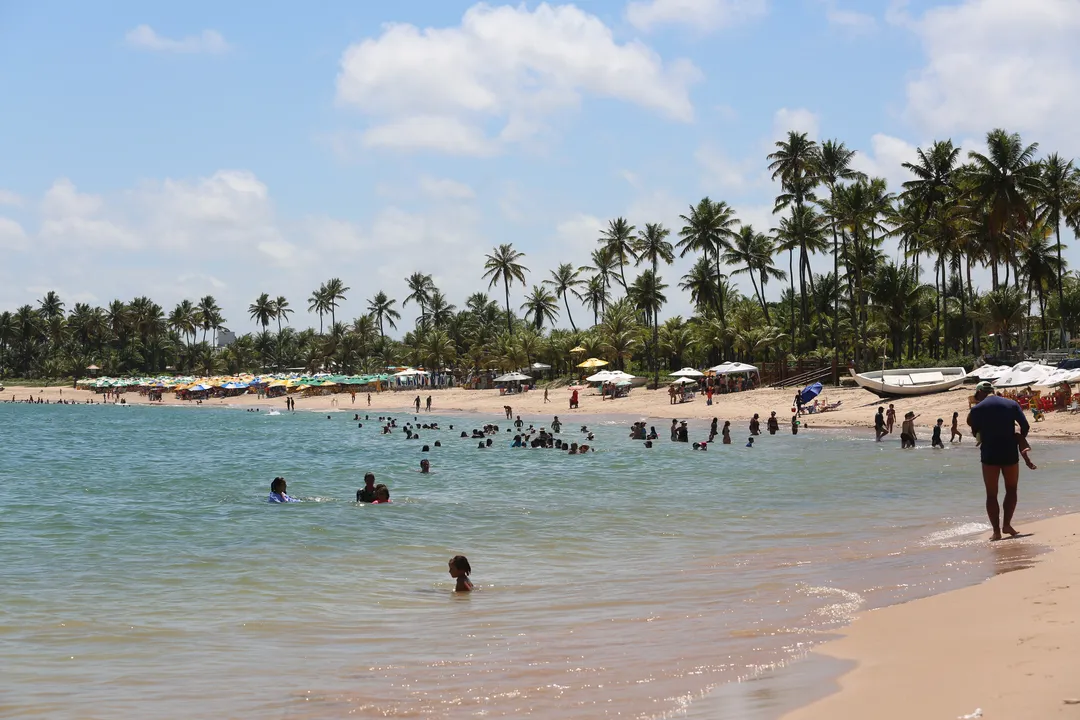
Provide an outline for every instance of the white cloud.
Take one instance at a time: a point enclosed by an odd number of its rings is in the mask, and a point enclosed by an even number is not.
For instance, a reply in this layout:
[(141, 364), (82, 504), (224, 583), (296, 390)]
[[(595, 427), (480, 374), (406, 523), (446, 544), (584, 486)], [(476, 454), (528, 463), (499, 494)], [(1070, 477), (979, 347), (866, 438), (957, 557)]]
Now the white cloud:
[(205, 29), (200, 34), (177, 39), (173, 39), (160, 35), (149, 26), (144, 24), (131, 29), (126, 35), (125, 39), (128, 45), (135, 48), (152, 51), (193, 54), (220, 54), (226, 52), (230, 49), (223, 36), (215, 30)]
[(9, 218), (0, 217), (0, 248), (8, 250), (23, 251), (29, 248), (28, 238), (21, 224)]
[(698, 148), (695, 154), (695, 159), (704, 171), (703, 182), (706, 188), (711, 192), (720, 191), (741, 191), (745, 189), (749, 181), (749, 177), (761, 164), (761, 158), (748, 158), (741, 160), (735, 160), (728, 156), (726, 152), (712, 144), (707, 144)]
[(641, 30), (648, 31), (660, 25), (680, 24), (688, 26), (699, 31), (708, 31), (730, 26), (762, 16), (767, 12), (767, 0), (639, 0), (628, 4), (626, 11), (627, 20), (634, 26)]
[(337, 101), (360, 110), (373, 123), (363, 135), (364, 145), (400, 149), (418, 149), (469, 155), (488, 155), (507, 144), (528, 140), (543, 130), (550, 115), (578, 105), (586, 95), (610, 98), (652, 109), (681, 122), (694, 117), (688, 90), (701, 74), (688, 60), (665, 63), (652, 49), (638, 42), (618, 43), (602, 20), (572, 5), (553, 6), (542, 4), (530, 11), (525, 5), (493, 7), (478, 3), (465, 12), (459, 27), (421, 29), (409, 24), (387, 24), (380, 35), (349, 46), (343, 55), (337, 82)]
[(872, 177), (882, 177), (886, 179), (892, 192), (901, 192), (902, 183), (912, 179), (911, 174), (902, 167), (903, 163), (915, 162), (917, 147), (901, 139), (879, 133), (872, 136), (870, 143), (871, 153), (858, 152), (852, 160), (852, 167)]
[(422, 192), (430, 198), (437, 200), (469, 200), (475, 198), (475, 192), (470, 186), (464, 183), (444, 178), (437, 178), (427, 175), (420, 177), (419, 185)]
[(873, 15), (853, 10), (841, 8), (836, 0), (822, 0), (825, 6), (827, 22), (832, 26), (854, 34), (868, 33), (876, 29), (877, 22)]
[(1080, 111), (1080, 96), (1065, 89), (1080, 86), (1080, 45), (1074, 41), (1080, 31), (1080, 3), (1070, 0), (967, 0), (961, 3), (932, 9), (909, 25), (921, 38), (928, 62), (907, 87), (907, 116), (929, 134), (967, 133), (981, 135), (994, 126), (1036, 135), (1044, 146), (1075, 154), (1080, 148), (1072, 122)]
[(776, 111), (773, 121), (772, 136), (774, 140), (785, 139), (790, 131), (807, 133), (810, 139), (817, 139), (819, 132), (819, 118), (817, 114), (805, 108), (790, 109), (785, 107)]
[(19, 207), (23, 205), (24, 201), (22, 197), (18, 194), (7, 190), (0, 189), (0, 205), (12, 206)]
[(135, 249), (141, 246), (140, 239), (128, 231), (117, 218), (103, 217), (104, 202), (100, 196), (80, 193), (72, 182), (65, 177), (54, 182), (41, 201), (42, 221), (39, 235), (42, 240), (62, 250), (73, 251), (85, 249), (94, 250), (113, 248)]

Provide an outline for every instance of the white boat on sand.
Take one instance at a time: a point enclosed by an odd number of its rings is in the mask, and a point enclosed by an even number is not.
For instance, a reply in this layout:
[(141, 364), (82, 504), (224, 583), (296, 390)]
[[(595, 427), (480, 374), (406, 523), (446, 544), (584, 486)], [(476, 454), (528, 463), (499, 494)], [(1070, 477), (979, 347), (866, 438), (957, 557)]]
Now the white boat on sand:
[(859, 386), (881, 397), (902, 397), (926, 395), (946, 391), (964, 382), (967, 374), (963, 367), (944, 367), (946, 368), (896, 369), (880, 370), (857, 374), (853, 368), (849, 371)]

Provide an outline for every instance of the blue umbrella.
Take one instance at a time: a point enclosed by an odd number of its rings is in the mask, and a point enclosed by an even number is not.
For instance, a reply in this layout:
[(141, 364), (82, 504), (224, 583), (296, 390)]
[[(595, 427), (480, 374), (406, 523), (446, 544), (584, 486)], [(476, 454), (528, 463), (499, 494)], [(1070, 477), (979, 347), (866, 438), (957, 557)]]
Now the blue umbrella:
[(808, 403), (816, 397), (822, 392), (823, 388), (822, 384), (820, 382), (816, 382), (810, 385), (809, 385), (800, 392), (800, 397), (803, 403)]

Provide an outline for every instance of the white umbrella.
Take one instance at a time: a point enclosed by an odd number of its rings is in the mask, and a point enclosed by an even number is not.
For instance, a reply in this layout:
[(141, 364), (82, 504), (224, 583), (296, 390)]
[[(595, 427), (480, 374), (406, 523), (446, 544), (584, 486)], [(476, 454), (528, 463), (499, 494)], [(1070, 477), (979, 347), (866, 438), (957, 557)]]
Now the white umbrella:
[(682, 377), (676, 380), (671, 383), (672, 385), (685, 384), (696, 384), (696, 381), (688, 377)]
[(1056, 369), (1047, 365), (1024, 361), (1015, 365), (1006, 373), (1002, 375), (993, 382), (994, 387), (1001, 388), (1020, 387), (1040, 383)]
[(671, 376), (687, 378), (690, 377), (703, 377), (705, 374), (693, 368), (685, 367), (675, 372), (671, 373)]
[(400, 372), (394, 374), (394, 377), (409, 377), (421, 375), (427, 375), (431, 374), (426, 371), (409, 368)]
[(588, 382), (605, 382), (613, 379), (617, 377), (617, 375), (611, 371), (606, 370), (602, 370), (584, 379)]
[(528, 380), (532, 378), (519, 372), (512, 372), (496, 378), (495, 377), (494, 382), (510, 382)]

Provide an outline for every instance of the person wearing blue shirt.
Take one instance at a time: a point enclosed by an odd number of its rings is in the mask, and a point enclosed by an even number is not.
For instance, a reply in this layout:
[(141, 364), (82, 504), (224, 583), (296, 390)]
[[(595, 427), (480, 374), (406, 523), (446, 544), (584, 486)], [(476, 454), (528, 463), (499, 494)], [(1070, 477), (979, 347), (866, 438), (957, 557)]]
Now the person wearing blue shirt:
[(272, 482), (270, 488), (270, 493), (268, 497), (268, 502), (273, 503), (283, 503), (300, 502), (300, 500), (291, 497), (286, 494), (286, 480), (282, 477), (276, 477)]
[[(1019, 535), (1012, 525), (1012, 518), (1017, 504), (1020, 454), (1019, 444), (1027, 437), (1030, 427), (1017, 401), (995, 395), (991, 383), (983, 381), (976, 386), (975, 399), (977, 403), (970, 411), (966, 422), (979, 437), (983, 479), (986, 491), (986, 510), (993, 529), (992, 541), (1001, 540), (1003, 532), (1011, 536)], [(998, 503), (998, 489), (999, 475), (1002, 479), (1005, 487), (1005, 495), (1002, 509)], [(1003, 517), (999, 519), (999, 510), (1003, 510)]]

